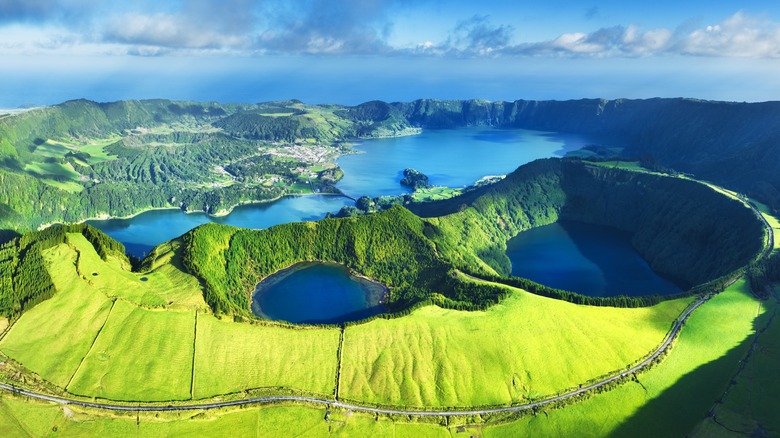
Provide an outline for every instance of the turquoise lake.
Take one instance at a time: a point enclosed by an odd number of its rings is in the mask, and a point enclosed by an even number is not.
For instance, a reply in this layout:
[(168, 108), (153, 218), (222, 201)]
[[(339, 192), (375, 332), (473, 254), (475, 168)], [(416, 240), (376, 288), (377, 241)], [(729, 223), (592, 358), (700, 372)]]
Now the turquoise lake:
[(526, 278), (551, 287), (591, 296), (617, 296), (666, 295), (681, 292), (681, 287), (655, 273), (635, 249), (631, 246), (629, 234), (613, 228), (570, 221), (560, 221), (553, 224), (530, 229), (519, 234), (507, 243), (507, 255), (512, 263), (512, 275)]
[[(336, 186), (352, 197), (404, 194), (409, 191), (400, 185), (401, 173), (406, 167), (413, 167), (427, 174), (432, 184), (454, 186), (470, 185), (483, 176), (509, 173), (521, 165), (536, 159), (563, 155), (568, 151), (580, 149), (586, 142), (578, 136), (523, 130), (479, 127), (448, 130), (430, 130), (418, 135), (396, 138), (364, 140), (354, 147), (358, 153), (339, 157), (338, 162), (346, 174)], [(206, 222), (216, 222), (247, 228), (260, 229), (283, 223), (321, 219), (329, 212), (336, 212), (346, 205), (355, 205), (349, 198), (335, 196), (303, 196), (284, 198), (274, 202), (239, 206), (225, 217), (211, 217), (202, 213), (185, 213), (177, 209), (149, 211), (130, 218), (87, 222), (124, 244), (130, 254), (142, 257), (158, 244), (182, 235), (191, 229)]]
[(305, 263), (298, 264), (269, 276), (260, 283), (253, 294), (251, 307), (254, 314), (267, 319), (309, 324), (328, 323), (333, 324), (359, 320), (382, 313), (386, 310), (382, 301), (387, 290), (383, 285), (352, 275), (344, 266), (332, 263)]

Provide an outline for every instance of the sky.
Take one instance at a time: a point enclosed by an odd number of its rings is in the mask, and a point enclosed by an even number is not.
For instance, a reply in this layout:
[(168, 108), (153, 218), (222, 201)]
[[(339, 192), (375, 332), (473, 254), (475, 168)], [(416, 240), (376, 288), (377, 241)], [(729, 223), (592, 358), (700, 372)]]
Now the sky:
[(741, 101), (780, 101), (780, 1), (659, 0), (636, 2), (631, 1), (319, 0), (125, 0), (0, 0), (0, 107), (52, 104), (81, 97), (100, 101), (152, 98), (232, 102), (255, 102), (295, 98), (311, 103), (356, 104), (368, 100), (405, 101), (421, 98), (459, 99), (478, 98), (490, 100), (681, 97)]

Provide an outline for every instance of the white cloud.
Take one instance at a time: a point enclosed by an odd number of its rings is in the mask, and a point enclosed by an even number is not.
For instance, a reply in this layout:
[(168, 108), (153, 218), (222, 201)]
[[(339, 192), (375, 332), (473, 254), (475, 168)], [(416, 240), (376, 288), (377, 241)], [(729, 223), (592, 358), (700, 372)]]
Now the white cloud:
[(684, 54), (704, 56), (745, 57), (758, 58), (780, 58), (780, 24), (766, 19), (750, 16), (741, 12), (738, 12), (721, 23), (695, 30), (680, 40), (677, 49)]
[(249, 37), (240, 34), (222, 33), (198, 25), (185, 17), (162, 13), (147, 15), (131, 13), (113, 19), (105, 31), (104, 36), (107, 41), (123, 43), (135, 46), (143, 46), (163, 48), (206, 49), (240, 49), (249, 46)]
[[(5, 0), (9, 6), (3, 15), (0, 1), (0, 55), (29, 53), (66, 52), (76, 54), (124, 54), (150, 56), (226, 53), (247, 56), (265, 54), (321, 54), (414, 55), (432, 57), (524, 57), (573, 58), (648, 57), (670, 55), (706, 57), (773, 59), (780, 58), (780, 24), (767, 18), (738, 12), (720, 22), (691, 27), (645, 29), (632, 24), (601, 28), (590, 32), (573, 29), (547, 41), (517, 41), (513, 24), (495, 23), (488, 16), (474, 16), (457, 22), (442, 40), (421, 38), (419, 43), (402, 47), (389, 45), (388, 37), (393, 26), (392, 11), (399, 0), (346, 0), (338, 4), (327, 0), (312, 0), (298, 3), (279, 0), (228, 0), (218, 3), (207, 0), (188, 0), (154, 9), (129, 6), (123, 11), (101, 15), (98, 0), (55, 0), (56, 8), (44, 9), (45, 1)], [(76, 4), (87, 10), (79, 20), (63, 19), (77, 14)]]
[(575, 32), (563, 34), (550, 41), (519, 44), (505, 48), (505, 54), (532, 56), (555, 56), (628, 57), (665, 55), (669, 54), (691, 56), (768, 58), (780, 58), (780, 23), (747, 15), (742, 12), (738, 12), (722, 22), (687, 31), (662, 28), (643, 30), (633, 25), (599, 29), (590, 33)]

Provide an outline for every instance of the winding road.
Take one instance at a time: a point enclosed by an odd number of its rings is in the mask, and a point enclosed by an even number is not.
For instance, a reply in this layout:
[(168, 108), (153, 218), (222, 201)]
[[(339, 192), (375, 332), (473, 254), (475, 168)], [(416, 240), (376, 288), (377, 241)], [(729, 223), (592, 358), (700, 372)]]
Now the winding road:
[(517, 412), (532, 409), (578, 396), (591, 390), (605, 386), (630, 374), (642, 370), (667, 350), (691, 313), (712, 296), (708, 295), (698, 301), (684, 312), (659, 348), (645, 360), (621, 373), (570, 392), (546, 399), (526, 404), (502, 407), (466, 410), (430, 411), (382, 408), (346, 403), (331, 399), (304, 396), (284, 395), (259, 397), (228, 401), (171, 405), (138, 404), (134, 405), (92, 402), (44, 394), (26, 390), (12, 385), (0, 384), (0, 388), (16, 394), (65, 405), (70, 405), (114, 411), (137, 412), (179, 411), (206, 410), (245, 405), (278, 403), (285, 402), (301, 402), (326, 405), (356, 411), (380, 414), (407, 415), (423, 417), (444, 417), (467, 416)]
[[(575, 397), (610, 384), (647, 367), (660, 356), (670, 349), (674, 340), (691, 314), (715, 294), (708, 294), (694, 303), (680, 316), (662, 344), (649, 356), (638, 364), (610, 377), (569, 392), (545, 399), (520, 405), (479, 409), (461, 410), (414, 410), (398, 408), (381, 408), (348, 403), (332, 399), (304, 396), (286, 395), (266, 396), (226, 401), (164, 405), (147, 403), (134, 405), (93, 402), (72, 398), (49, 395), (27, 390), (6, 384), (0, 383), (0, 388), (18, 395), (65, 405), (70, 405), (114, 411), (135, 412), (184, 411), (206, 410), (247, 405), (273, 404), (287, 402), (299, 402), (317, 404), (357, 411), (378, 414), (402, 415), (422, 417), (453, 417), (513, 413), (534, 409)], [(773, 229), (758, 209), (749, 202), (743, 201), (757, 216), (764, 224), (769, 233), (768, 245), (761, 254), (761, 258), (767, 257), (772, 251), (774, 244)], [(728, 283), (722, 289), (727, 289), (743, 276), (739, 276)]]

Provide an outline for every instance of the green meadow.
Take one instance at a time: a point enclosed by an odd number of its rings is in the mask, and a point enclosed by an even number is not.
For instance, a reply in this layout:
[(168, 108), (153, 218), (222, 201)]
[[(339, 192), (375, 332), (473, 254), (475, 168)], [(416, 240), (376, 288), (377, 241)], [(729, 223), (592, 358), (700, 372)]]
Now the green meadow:
[(564, 390), (624, 367), (652, 351), (663, 340), (673, 321), (689, 303), (690, 299), (668, 301), (652, 307), (627, 309), (604, 307), (581, 306), (513, 289), (509, 297), (483, 312), (450, 310), (432, 306), (422, 308), (405, 317), (391, 320), (377, 319), (366, 324), (348, 327), (345, 334), (339, 396), (346, 399), (406, 406), (451, 406), (504, 405), (536, 399)]
[[(59, 293), (25, 313), (0, 342), (0, 351), (51, 382), (77, 395), (127, 401), (157, 401), (199, 399), (255, 389), (291, 390), (327, 395), (335, 392), (340, 328), (292, 328), (276, 324), (249, 324), (217, 319), (193, 296), (200, 291), (196, 281), (176, 267), (176, 242), (159, 249), (146, 274), (129, 272), (124, 263), (110, 255), (104, 262), (82, 234), (70, 233), (65, 243), (48, 250), (49, 270)], [(691, 299), (668, 301), (652, 307), (628, 309), (580, 306), (513, 289), (507, 299), (483, 312), (454, 311), (428, 305), (405, 317), (352, 326), (345, 330), (340, 377), (340, 397), (364, 402), (417, 406), (504, 405), (552, 394), (621, 368), (647, 354), (662, 341), (672, 323)]]
[(340, 333), (339, 329), (293, 329), (272, 325), (255, 325), (220, 320), (209, 314), (199, 314), (195, 354), (194, 395), (196, 399), (238, 392), (248, 389), (263, 388), (296, 389), (328, 396), (334, 394), (338, 346)]
[(668, 357), (649, 371), (638, 375), (638, 382), (628, 382), (608, 392), (597, 394), (584, 401), (559, 409), (551, 410), (510, 423), (486, 428), (483, 432), (485, 436), (505, 437), (526, 436), (685, 436), (698, 424), (725, 390), (746, 350), (756, 327), (766, 323), (766, 306), (752, 296), (745, 281), (741, 280), (696, 310), (687, 322)]
[(142, 309), (124, 300), (117, 300), (106, 323), (67, 388), (73, 394), (123, 401), (154, 401), (185, 400), (191, 398), (190, 389), (192, 373), (192, 358), (194, 353), (195, 311), (159, 311)]
[[(378, 416), (332, 410), (326, 419), (327, 407), (298, 405), (280, 405), (209, 411), (141, 414), (120, 414), (32, 401), (5, 395), (0, 400), (0, 435), (5, 436), (189, 436), (193, 435), (224, 436), (300, 436), (456, 437), (481, 436), (490, 437), (541, 436), (684, 436), (706, 418), (706, 413), (723, 393), (735, 372), (756, 328), (767, 322), (768, 309), (749, 294), (744, 282), (739, 282), (701, 307), (691, 316), (667, 358), (647, 372), (638, 375), (638, 382), (633, 381), (562, 408), (546, 409), (503, 424), (474, 424), (462, 419), (421, 421), (415, 422), (407, 418)], [(701, 425), (696, 430), (696, 436), (731, 436), (709, 426), (703, 429)], [(772, 402), (771, 386), (755, 401)], [(760, 371), (772, 371), (772, 363), (767, 361)], [(726, 395), (725, 406), (730, 403)]]
[(62, 388), (66, 386), (84, 358), (105, 322), (113, 303), (111, 299), (84, 286), (83, 282), (75, 273), (76, 254), (67, 246), (61, 245), (46, 251), (44, 255), (49, 262), (51, 276), (58, 291), (52, 298), (36, 306), (16, 322), (0, 342), (0, 352), (18, 361), (47, 380)]

